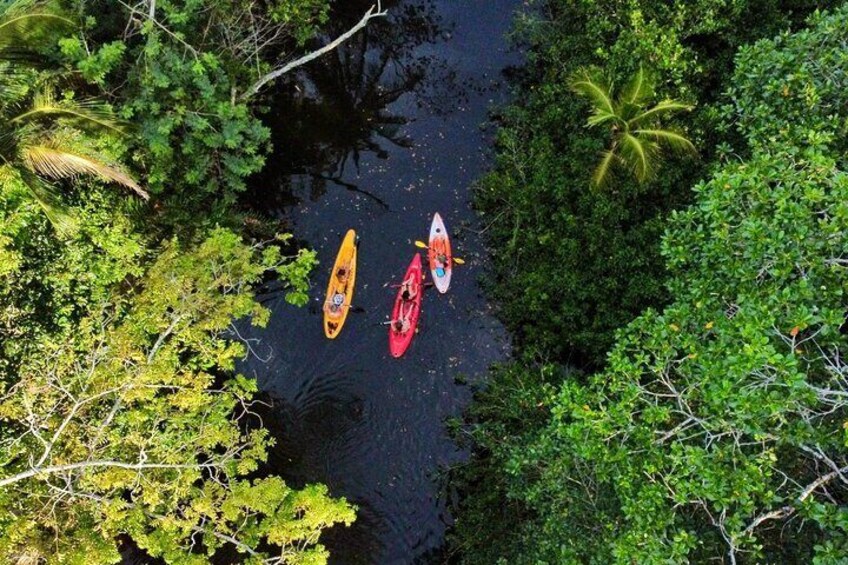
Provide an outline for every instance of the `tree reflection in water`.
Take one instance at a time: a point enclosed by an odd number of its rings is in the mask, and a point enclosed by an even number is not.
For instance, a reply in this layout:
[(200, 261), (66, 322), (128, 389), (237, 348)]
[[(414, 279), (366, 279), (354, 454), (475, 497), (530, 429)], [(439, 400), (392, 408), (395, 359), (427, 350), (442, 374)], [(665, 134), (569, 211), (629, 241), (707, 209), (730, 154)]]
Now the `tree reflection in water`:
[[(332, 186), (359, 192), (384, 209), (389, 207), (380, 196), (347, 180), (347, 173), (358, 172), (362, 155), (370, 152), (379, 159), (387, 159), (392, 148), (410, 149), (414, 143), (402, 130), (410, 119), (396, 108), (400, 99), (406, 94), (415, 97), (409, 101), (437, 113), (447, 100), (455, 109), (459, 97), (454, 71), (436, 54), (421, 54), (422, 46), (437, 44), (450, 36), (431, 0), (419, 2), (384, 1), (382, 6), (390, 12), (387, 17), (374, 21), (338, 49), (300, 69), (293, 77), (277, 86), (273, 99), (273, 107), (265, 122), (272, 130), (274, 149), (261, 179), (254, 183), (256, 193), (248, 199), (267, 212), (279, 212), (303, 199), (318, 200)], [(334, 8), (326, 35), (318, 42), (325, 42), (343, 32), (359, 19), (374, 0), (354, 0)]]

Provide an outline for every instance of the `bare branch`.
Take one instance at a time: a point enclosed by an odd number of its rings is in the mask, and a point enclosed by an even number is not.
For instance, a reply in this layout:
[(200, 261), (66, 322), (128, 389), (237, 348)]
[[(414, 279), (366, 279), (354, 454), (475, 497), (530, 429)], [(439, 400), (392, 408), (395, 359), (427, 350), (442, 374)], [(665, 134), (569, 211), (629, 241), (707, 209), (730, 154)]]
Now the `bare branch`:
[[(762, 514), (754, 519), (744, 530), (744, 535), (751, 535), (754, 529), (767, 520), (787, 518), (792, 515), (797, 511), (796, 507), (787, 505), (777, 510)], [(848, 471), (848, 466), (837, 469), (820, 477), (805, 487), (798, 497), (796, 502), (801, 503), (805, 500), (817, 489), (833, 480), (834, 478), (842, 476)]]
[(151, 364), (156, 354), (163, 344), (165, 340), (169, 337), (179, 323), (183, 318), (182, 316), (178, 315), (172, 317), (171, 323), (158, 337), (156, 341), (149, 351), (147, 358), (147, 363)]
[(365, 27), (371, 19), (386, 16), (388, 12), (382, 9), (380, 0), (378, 0), (378, 3), (367, 11), (360, 21), (344, 33), (331, 42), (321, 48), (288, 63), (266, 74), (259, 79), (252, 85), (248, 89), (239, 99), (245, 100), (253, 96), (266, 84), (293, 70), (310, 62), (335, 49)]
[(0, 479), (0, 487), (4, 487), (38, 475), (52, 474), (86, 468), (99, 467), (111, 467), (132, 470), (157, 469), (183, 469), (216, 468), (220, 465), (203, 463), (185, 464), (143, 463), (127, 463), (119, 461), (105, 460), (89, 460), (70, 464), (34, 467), (26, 471)]

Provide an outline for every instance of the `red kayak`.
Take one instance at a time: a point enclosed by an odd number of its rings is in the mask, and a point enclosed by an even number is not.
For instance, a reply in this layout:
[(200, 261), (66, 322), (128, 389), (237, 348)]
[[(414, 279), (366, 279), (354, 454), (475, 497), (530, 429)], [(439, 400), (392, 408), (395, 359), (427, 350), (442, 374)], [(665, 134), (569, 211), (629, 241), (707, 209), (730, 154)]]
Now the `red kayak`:
[(420, 255), (416, 253), (407, 270), (394, 303), (389, 331), (389, 347), (391, 355), (396, 358), (401, 357), (408, 348), (414, 336), (419, 318), (423, 291), (422, 279), (423, 275), (422, 263)]

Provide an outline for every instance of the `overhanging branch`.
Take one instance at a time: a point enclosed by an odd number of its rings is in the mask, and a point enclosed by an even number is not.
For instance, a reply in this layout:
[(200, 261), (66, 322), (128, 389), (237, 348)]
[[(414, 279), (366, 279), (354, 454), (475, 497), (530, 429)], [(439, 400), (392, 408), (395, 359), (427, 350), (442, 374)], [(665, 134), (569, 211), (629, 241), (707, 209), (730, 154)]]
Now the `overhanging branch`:
[(240, 99), (245, 100), (256, 94), (264, 85), (297, 68), (304, 65), (317, 58), (335, 49), (365, 27), (371, 19), (385, 16), (388, 12), (382, 9), (381, 4), (381, 0), (378, 0), (377, 4), (371, 7), (359, 21), (354, 26), (331, 42), (317, 50), (307, 54), (276, 69), (266, 74), (260, 78), (252, 85), (248, 89), (245, 93), (241, 95)]

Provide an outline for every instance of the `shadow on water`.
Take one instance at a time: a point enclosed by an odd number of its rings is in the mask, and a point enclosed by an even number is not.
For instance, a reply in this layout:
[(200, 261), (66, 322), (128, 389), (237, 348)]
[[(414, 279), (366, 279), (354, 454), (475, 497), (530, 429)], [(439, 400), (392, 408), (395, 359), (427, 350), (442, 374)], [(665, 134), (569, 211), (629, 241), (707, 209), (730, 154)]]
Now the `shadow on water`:
[[(273, 147), (282, 148), (268, 164), (255, 185), (259, 188), (250, 199), (254, 207), (279, 214), (303, 200), (317, 200), (330, 190), (342, 189), (360, 193), (386, 211), (389, 204), (378, 195), (349, 180), (351, 173), (359, 172), (362, 155), (369, 154), (380, 160), (387, 160), (392, 149), (412, 149), (414, 142), (404, 128), (414, 117), (391, 108), (402, 96), (414, 96), (418, 105), (429, 103), (433, 107), (453, 108), (464, 90), (457, 84), (456, 71), (440, 56), (437, 47), (428, 53), (420, 53), (422, 45), (436, 46), (452, 37), (452, 26), (440, 16), (434, 1), (409, 3), (396, 1), (382, 3), (390, 15), (376, 20), (338, 49), (297, 72), (289, 80), (277, 84), (272, 111), (266, 116), (266, 124), (271, 128)], [(327, 38), (339, 35), (359, 19), (373, 1), (356, 0), (334, 10)], [(280, 187), (271, 193), (264, 189), (269, 186)]]

